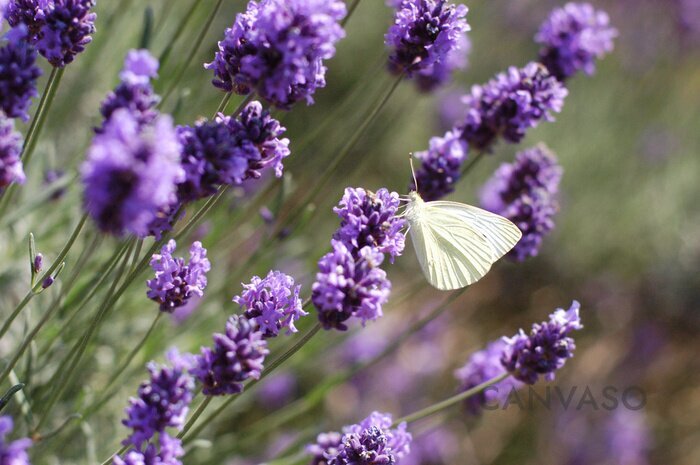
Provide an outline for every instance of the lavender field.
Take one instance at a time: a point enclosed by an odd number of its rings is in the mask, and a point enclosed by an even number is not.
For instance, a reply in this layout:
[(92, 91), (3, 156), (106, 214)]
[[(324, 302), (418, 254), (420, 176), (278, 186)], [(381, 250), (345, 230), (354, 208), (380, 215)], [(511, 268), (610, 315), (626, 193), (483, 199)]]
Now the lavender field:
[(700, 132), (700, 0), (604, 0), (571, 3), (547, 0), (28, 0), (0, 1), (0, 464), (207, 465), (583, 465), (700, 464), (700, 306)]

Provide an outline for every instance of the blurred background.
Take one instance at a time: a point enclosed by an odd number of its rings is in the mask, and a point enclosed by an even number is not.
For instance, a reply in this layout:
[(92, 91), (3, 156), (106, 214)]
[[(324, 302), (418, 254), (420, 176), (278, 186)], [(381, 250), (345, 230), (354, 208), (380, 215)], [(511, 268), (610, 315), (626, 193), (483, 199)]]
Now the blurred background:
[[(700, 76), (700, 0), (607, 0), (592, 3), (608, 12), (619, 33), (614, 52), (599, 63), (595, 76), (578, 75), (568, 83), (570, 93), (556, 122), (539, 125), (520, 146), (502, 144), (460, 183), (451, 200), (477, 204), (477, 191), (500, 163), (511, 161), (517, 151), (544, 142), (556, 153), (564, 169), (556, 228), (546, 240), (539, 256), (520, 264), (501, 261), (486, 278), (459, 297), (430, 325), (378, 358), (409, 325), (450, 298), (423, 281), (411, 245), (388, 271), (394, 289), (383, 320), (342, 333), (322, 333), (277, 374), (243, 396), (192, 444), (184, 463), (248, 465), (293, 453), (318, 433), (358, 421), (375, 409), (402, 416), (455, 393), (458, 385), (452, 373), (490, 341), (546, 319), (553, 310), (579, 299), (584, 330), (576, 334), (577, 353), (549, 386), (575, 392), (570, 408), (513, 405), (475, 417), (457, 409), (413, 426), (417, 446), (407, 463), (418, 465), (467, 464), (700, 464), (700, 308)], [(245, 191), (230, 192), (192, 235), (208, 248), (213, 265), (207, 295), (190, 313), (162, 322), (101, 410), (35, 448), (35, 463), (98, 463), (115, 451), (126, 430), (119, 424), (128, 398), (147, 374), (142, 364), (151, 359), (162, 361), (165, 348), (175, 344), (183, 351), (197, 351), (237, 308), (230, 300), (252, 276), (276, 267), (296, 277), (307, 296), (317, 261), (327, 250), (338, 221), (332, 210), (347, 186), (405, 191), (410, 174), (407, 153), (427, 149), (428, 140), (452, 126), (459, 95), (511, 65), (522, 66), (538, 57), (533, 35), (550, 10), (564, 2), (545, 0), (475, 0), (468, 2), (472, 48), (468, 65), (445, 90), (421, 95), (412, 83), (404, 82), (354, 148), (352, 157), (325, 184), (313, 204), (305, 206), (304, 222), (277, 241), (259, 213), (262, 206), (281, 215), (280, 208), (300, 201), (390, 84), (383, 38), (392, 14), (381, 0), (363, 0), (346, 26), (347, 34), (328, 66), (327, 87), (317, 92), (315, 105), (277, 114), (288, 129), (292, 152), (285, 165), (285, 180), (262, 179)], [(81, 184), (73, 179), (99, 118), (99, 103), (116, 84), (126, 50), (145, 44), (157, 55), (171, 47), (155, 88), (163, 94), (179, 71), (216, 1), (212, 0), (98, 1), (97, 35), (66, 73), (14, 212), (2, 221), (12, 228), (1, 238), (0, 307), (12, 309), (25, 293), (28, 279), (25, 240), (31, 230), (49, 261), (57, 253), (81, 213)], [(80, 381), (68, 389), (56, 410), (54, 426), (100, 399), (112, 369), (144, 334), (159, 309), (145, 297), (145, 274), (113, 311), (81, 368)], [(226, 0), (167, 107), (179, 125), (212, 115), (222, 97), (201, 64), (212, 59), (217, 42), (246, 2)], [(45, 329), (23, 366), (30, 375), (28, 398), (43, 396), (61, 360), (97, 310), (96, 301), (74, 314), (62, 311)], [(646, 400), (642, 409), (602, 409), (602, 391), (606, 387), (642, 389)], [(77, 279), (88, 281), (118, 242), (99, 238), (91, 227), (80, 245), (98, 247)], [(68, 182), (65, 191), (49, 201), (34, 201), (57, 178)], [(54, 298), (47, 293), (34, 301), (25, 317), (28, 326)], [(0, 354), (10, 354), (24, 331), (18, 323), (15, 333), (0, 341)], [(587, 386), (599, 404), (576, 408)], [(303, 330), (316, 322), (313, 313), (298, 325)], [(13, 404), (9, 413), (21, 417), (28, 412)], [(290, 341), (273, 343), (273, 354)], [(549, 384), (540, 382), (535, 390), (543, 394)]]

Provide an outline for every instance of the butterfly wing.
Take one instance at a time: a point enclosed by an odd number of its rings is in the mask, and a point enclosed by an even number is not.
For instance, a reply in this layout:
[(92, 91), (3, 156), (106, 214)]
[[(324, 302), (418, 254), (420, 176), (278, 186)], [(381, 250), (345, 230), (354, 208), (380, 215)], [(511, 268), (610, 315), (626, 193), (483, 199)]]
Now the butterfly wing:
[(454, 214), (475, 227), (486, 239), (492, 247), (494, 254), (494, 261), (498, 260), (512, 249), (522, 237), (522, 233), (518, 227), (507, 219), (501, 216), (473, 206), (455, 202), (443, 201), (433, 201), (426, 204), (428, 207)]
[(473, 284), (486, 274), (495, 260), (493, 249), (484, 235), (463, 218), (449, 210), (434, 208), (428, 203), (422, 207), (420, 216), (411, 221), (410, 233), (423, 273), (430, 284), (441, 290), (454, 290)]

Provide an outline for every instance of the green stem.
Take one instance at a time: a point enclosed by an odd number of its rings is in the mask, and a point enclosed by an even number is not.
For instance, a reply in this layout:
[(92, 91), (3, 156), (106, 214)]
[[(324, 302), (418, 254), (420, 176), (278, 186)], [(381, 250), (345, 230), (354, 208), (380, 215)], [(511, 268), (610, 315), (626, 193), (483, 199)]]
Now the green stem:
[(341, 24), (344, 28), (350, 18), (353, 14), (358, 6), (360, 2), (360, 0), (354, 0), (350, 7), (348, 8), (348, 12), (344, 19), (341, 22)]
[(215, 118), (218, 113), (223, 113), (229, 102), (232, 96), (232, 92), (227, 92), (222, 99), (214, 115)]
[(474, 387), (459, 394), (453, 396), (443, 401), (425, 408), (401, 418), (395, 421), (392, 427), (395, 427), (401, 423), (411, 423), (423, 419), (461, 402), (471, 397), (480, 393), (489, 387), (502, 381), (510, 376), (510, 373), (506, 372), (481, 384)]
[(201, 2), (201, 0), (194, 0), (189, 9), (181, 19), (177, 26), (173, 35), (168, 41), (165, 48), (159, 57), (160, 68), (162, 69), (167, 61), (173, 48), (173, 46), (177, 41), (186, 28), (187, 24), (194, 15), (193, 13)]
[(51, 106), (65, 70), (65, 68), (58, 68), (54, 67), (51, 72), (44, 92), (41, 99), (36, 113), (28, 130), (21, 157), (23, 161), (25, 168), (28, 166), (47, 116), (48, 111)]
[(204, 25), (194, 42), (194, 44), (186, 58), (183, 64), (176, 73), (175, 78), (164, 94), (159, 106), (161, 107), (179, 84), (187, 69), (197, 52), (217, 14), (224, 0), (218, 0), (210, 15), (207, 19)]
[(87, 214), (85, 214), (77, 225), (68, 241), (60, 252), (56, 259), (45, 273), (39, 278), (35, 284), (5, 322), (0, 330), (0, 338), (2, 338), (8, 330), (14, 320), (33, 297), (41, 290), (44, 279), (52, 274), (61, 264), (80, 234), (84, 226), (87, 219)]
[[(320, 323), (316, 323), (312, 328), (291, 347), (284, 353), (269, 364), (263, 372), (258, 380), (253, 380), (246, 385), (246, 393), (255, 385), (271, 374), (276, 369), (291, 357), (303, 347), (318, 333), (321, 328)], [(185, 436), (194, 423), (195, 418), (187, 422), (189, 426), (185, 427), (178, 436), (178, 438), (183, 438), (183, 442), (186, 444), (198, 436), (201, 431), (217, 417), (232, 403), (241, 396), (231, 396), (220, 406), (206, 418), (200, 424), (191, 434)], [(200, 411), (197, 416), (201, 415)]]
[[(115, 293), (117, 285), (124, 273), (128, 264), (131, 253), (129, 252), (124, 255), (120, 268), (106, 297), (97, 314), (93, 319), (86, 333), (74, 347), (76, 349), (69, 366), (64, 370), (60, 369), (60, 376), (44, 409), (44, 413), (34, 430), (35, 433), (40, 430), (47, 420), (52, 409), (56, 402), (67, 386), (78, 366), (82, 356), (86, 350), (90, 340), (105, 316), (115, 302), (112, 297)], [(130, 249), (133, 249), (135, 243), (132, 239)]]
[(462, 170), (461, 173), (461, 177), (463, 177), (467, 175), (467, 174), (471, 172), (481, 159), (485, 158), (483, 152), (479, 152), (468, 162)]

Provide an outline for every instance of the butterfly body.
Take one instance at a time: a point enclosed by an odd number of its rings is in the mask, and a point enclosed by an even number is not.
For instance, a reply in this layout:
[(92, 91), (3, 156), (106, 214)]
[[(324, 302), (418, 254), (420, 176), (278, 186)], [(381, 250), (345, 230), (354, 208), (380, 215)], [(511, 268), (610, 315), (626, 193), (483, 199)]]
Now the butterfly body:
[(522, 235), (519, 229), (507, 219), (476, 207), (455, 202), (437, 201), (425, 202), (417, 192), (411, 192), (408, 197), (405, 216), (409, 224), (409, 231), (420, 264), (424, 274), (429, 283), (440, 290), (454, 290), (473, 284), (484, 276), (495, 262), (513, 248)]

